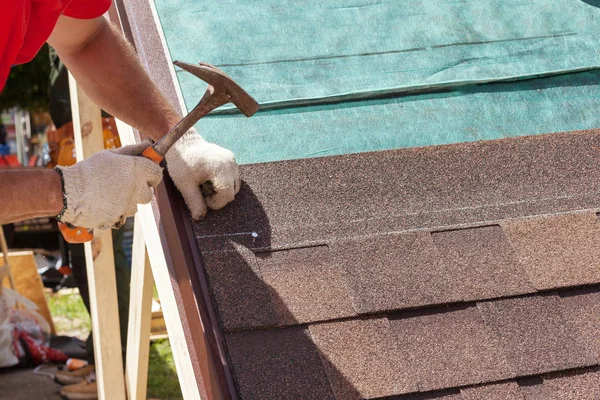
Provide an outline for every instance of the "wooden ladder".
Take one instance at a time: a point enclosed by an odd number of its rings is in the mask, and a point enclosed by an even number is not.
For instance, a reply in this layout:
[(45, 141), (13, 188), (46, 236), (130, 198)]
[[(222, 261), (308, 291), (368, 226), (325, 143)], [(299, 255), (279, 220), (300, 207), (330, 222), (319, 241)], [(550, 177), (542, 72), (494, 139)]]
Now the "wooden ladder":
[[(151, 307), (154, 282), (157, 287), (182, 392), (185, 399), (200, 399), (199, 389), (195, 378), (173, 289), (173, 282), (169, 274), (156, 222), (152, 204), (139, 205), (135, 216), (130, 297), (130, 302), (125, 375), (123, 369), (118, 312), (116, 282), (111, 230), (95, 232), (95, 240), (99, 251), (93, 258), (92, 243), (85, 243), (86, 266), (89, 284), (90, 303), (99, 400), (145, 400), (148, 375), (149, 343), (151, 324)], [(70, 75), (69, 80), (77, 159), (80, 161), (104, 149), (100, 108), (91, 101)], [(127, 125), (117, 120), (120, 139), (123, 146), (135, 143), (134, 131)]]

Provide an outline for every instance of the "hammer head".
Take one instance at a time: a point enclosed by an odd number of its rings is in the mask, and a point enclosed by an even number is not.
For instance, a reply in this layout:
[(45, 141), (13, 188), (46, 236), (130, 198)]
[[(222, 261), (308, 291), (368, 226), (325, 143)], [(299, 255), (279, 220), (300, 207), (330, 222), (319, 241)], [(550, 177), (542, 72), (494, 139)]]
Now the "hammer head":
[(175, 65), (189, 72), (215, 88), (215, 90), (221, 90), (226, 92), (232, 102), (245, 116), (250, 117), (258, 110), (259, 104), (231, 78), (218, 68), (206, 63), (201, 62), (197, 65), (187, 63), (178, 61), (173, 61)]

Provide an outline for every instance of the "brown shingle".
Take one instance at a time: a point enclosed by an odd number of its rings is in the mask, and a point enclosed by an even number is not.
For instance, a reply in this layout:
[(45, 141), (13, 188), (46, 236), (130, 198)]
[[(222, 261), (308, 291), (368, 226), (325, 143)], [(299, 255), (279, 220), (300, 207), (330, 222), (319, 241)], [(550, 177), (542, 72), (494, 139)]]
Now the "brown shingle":
[[(349, 308), (340, 281), (346, 280), (354, 307), (363, 314), (532, 292), (531, 286), (546, 288), (591, 282), (598, 277), (590, 260), (598, 259), (597, 224), (590, 218), (599, 203), (600, 162), (600, 135), (590, 132), (393, 151), (243, 166), (244, 183), (236, 201), (222, 212), (210, 213), (202, 223), (193, 225), (200, 249), (204, 251), (211, 287), (224, 326), (230, 330), (273, 326), (280, 323), (346, 316)], [(475, 385), (520, 375), (595, 364), (580, 334), (588, 339), (595, 331), (586, 325), (588, 303), (570, 305), (544, 295), (525, 298), (489, 302), (473, 307), (406, 312), (413, 317), (394, 320), (392, 340), (382, 317), (313, 324), (306, 330), (299, 327), (226, 335), (229, 355), (242, 398), (333, 398), (354, 398), (392, 395), (417, 390), (418, 379), (422, 390), (453, 388), (448, 391), (419, 394), (411, 397), (464, 399), (467, 395), (502, 396), (505, 384), (458, 390), (455, 385)], [(322, 262), (303, 252), (282, 252), (260, 261), (248, 250), (309, 246), (317, 243), (329, 243), (333, 262)], [(498, 222), (510, 217), (509, 247), (499, 227), (475, 228), (452, 232), (448, 230)], [(534, 217), (589, 209), (588, 217)], [(514, 259), (530, 262), (524, 277)], [(334, 296), (327, 298), (327, 282), (334, 282)], [(317, 273), (311, 277), (309, 263)], [(312, 297), (318, 304), (311, 310)]]
[(442, 313), (435, 313), (390, 321), (401, 353), (401, 357), (410, 361), (410, 373), (415, 375), (421, 391), (440, 389), (505, 379), (513, 376), (505, 357), (493, 333), (486, 326), (477, 308), (475, 306)]
[(209, 283), (215, 298), (221, 320), (226, 330), (230, 330), (243, 328), (276, 325), (278, 321), (269, 286), (264, 283), (261, 276), (253, 253), (248, 250), (238, 246), (235, 251), (203, 254), (203, 259), (209, 279)]
[(324, 369), (315, 347), (306, 330), (298, 327), (266, 331), (244, 332), (225, 335), (234, 372), (243, 400), (286, 399), (304, 399), (325, 400), (334, 398), (329, 386)]
[[(210, 212), (202, 222), (193, 224), (201, 249), (214, 249), (218, 242), (234, 240), (252, 247), (283, 247), (307, 242), (417, 228), (435, 228), (443, 226), (598, 207), (598, 183), (600, 179), (600, 138), (597, 131), (556, 134), (463, 144), (396, 150), (248, 165), (240, 167), (245, 182), (236, 200), (221, 212)], [(259, 236), (256, 240), (246, 232), (258, 231)]]
[(529, 386), (522, 386), (521, 390), (525, 396), (526, 400), (596, 400), (600, 399), (600, 373), (596, 371), (580, 372), (562, 373), (558, 374), (553, 377), (545, 377), (542, 384)]
[(355, 320), (318, 324), (309, 326), (309, 330), (325, 364), (325, 370), (337, 399), (344, 400), (380, 397), (416, 391), (417, 387), (416, 383), (409, 375), (410, 371), (406, 360), (398, 355), (395, 341), (392, 334), (389, 322), (386, 318), (367, 320)]
[(390, 398), (390, 400), (465, 400), (461, 393), (457, 390), (443, 390), (445, 391), (440, 391), (424, 393), (418, 393), (400, 396)]
[(474, 228), (432, 233), (433, 240), (444, 262), (450, 266), (452, 275), (447, 278), (460, 288), (462, 300), (477, 300), (536, 292), (520, 266), (512, 249), (499, 225)]
[(557, 215), (509, 222), (504, 224), (504, 228), (507, 235), (535, 287), (539, 289), (549, 289), (559, 287), (581, 285), (600, 282), (600, 222), (594, 213)]
[(393, 235), (341, 242), (332, 244), (331, 249), (336, 260), (345, 270), (354, 304), (358, 312), (365, 313), (375, 312), (450, 302), (460, 300), (459, 294), (452, 285), (452, 274), (446, 265), (439, 261), (439, 255), (433, 244), (429, 233), (407, 234)]
[(573, 324), (579, 331), (585, 343), (587, 350), (596, 357), (596, 360), (600, 361), (600, 294), (599, 289), (597, 286), (594, 291), (588, 290), (580, 291), (576, 294), (572, 292), (571, 295), (561, 298), (561, 309), (565, 318)]
[(462, 400), (525, 400), (517, 383), (513, 381), (508, 381), (508, 382), (465, 388), (461, 390)]
[(274, 303), (279, 305), (277, 309), (280, 324), (293, 324), (340, 318), (356, 315), (354, 311), (346, 285), (342, 278), (340, 268), (332, 263), (332, 258), (327, 246), (318, 246), (307, 248), (259, 253), (257, 259), (264, 282), (271, 287)]
[(558, 296), (534, 296), (523, 298), (517, 298), (486, 302), (478, 304), (486, 323), (498, 333), (505, 353), (518, 376), (534, 374), (570, 368), (593, 365), (596, 361), (583, 346), (579, 333), (562, 315)]

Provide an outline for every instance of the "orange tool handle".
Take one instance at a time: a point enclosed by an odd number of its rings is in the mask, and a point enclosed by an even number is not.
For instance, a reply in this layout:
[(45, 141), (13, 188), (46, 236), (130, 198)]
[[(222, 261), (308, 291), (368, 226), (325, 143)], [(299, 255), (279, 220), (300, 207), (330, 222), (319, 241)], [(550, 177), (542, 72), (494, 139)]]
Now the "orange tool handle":
[(143, 156), (153, 161), (158, 164), (159, 164), (163, 161), (164, 157), (164, 156), (159, 153), (155, 150), (153, 146), (149, 146), (149, 147), (145, 149), (142, 153), (142, 157)]
[(58, 226), (63, 236), (68, 243), (76, 244), (80, 243), (84, 243), (92, 240), (94, 236), (93, 235), (92, 231), (85, 228), (70, 226), (59, 221)]
[[(76, 244), (77, 243), (84, 243), (92, 240), (94, 236), (93, 235), (92, 231), (85, 228), (76, 227), (65, 224), (59, 222), (58, 226), (63, 236), (68, 243)], [(158, 153), (151, 145), (142, 152), (142, 156), (143, 156), (159, 164), (164, 160), (164, 156)]]

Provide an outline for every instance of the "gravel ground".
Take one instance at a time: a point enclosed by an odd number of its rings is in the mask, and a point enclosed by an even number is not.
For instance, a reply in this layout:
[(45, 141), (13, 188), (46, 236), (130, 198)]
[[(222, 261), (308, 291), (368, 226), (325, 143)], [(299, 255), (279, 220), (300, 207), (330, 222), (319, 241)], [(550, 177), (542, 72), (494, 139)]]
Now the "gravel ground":
[(14, 400), (58, 400), (63, 399), (59, 394), (61, 386), (53, 381), (50, 377), (36, 374), (33, 373), (33, 369), (19, 368), (0, 369), (0, 398)]

